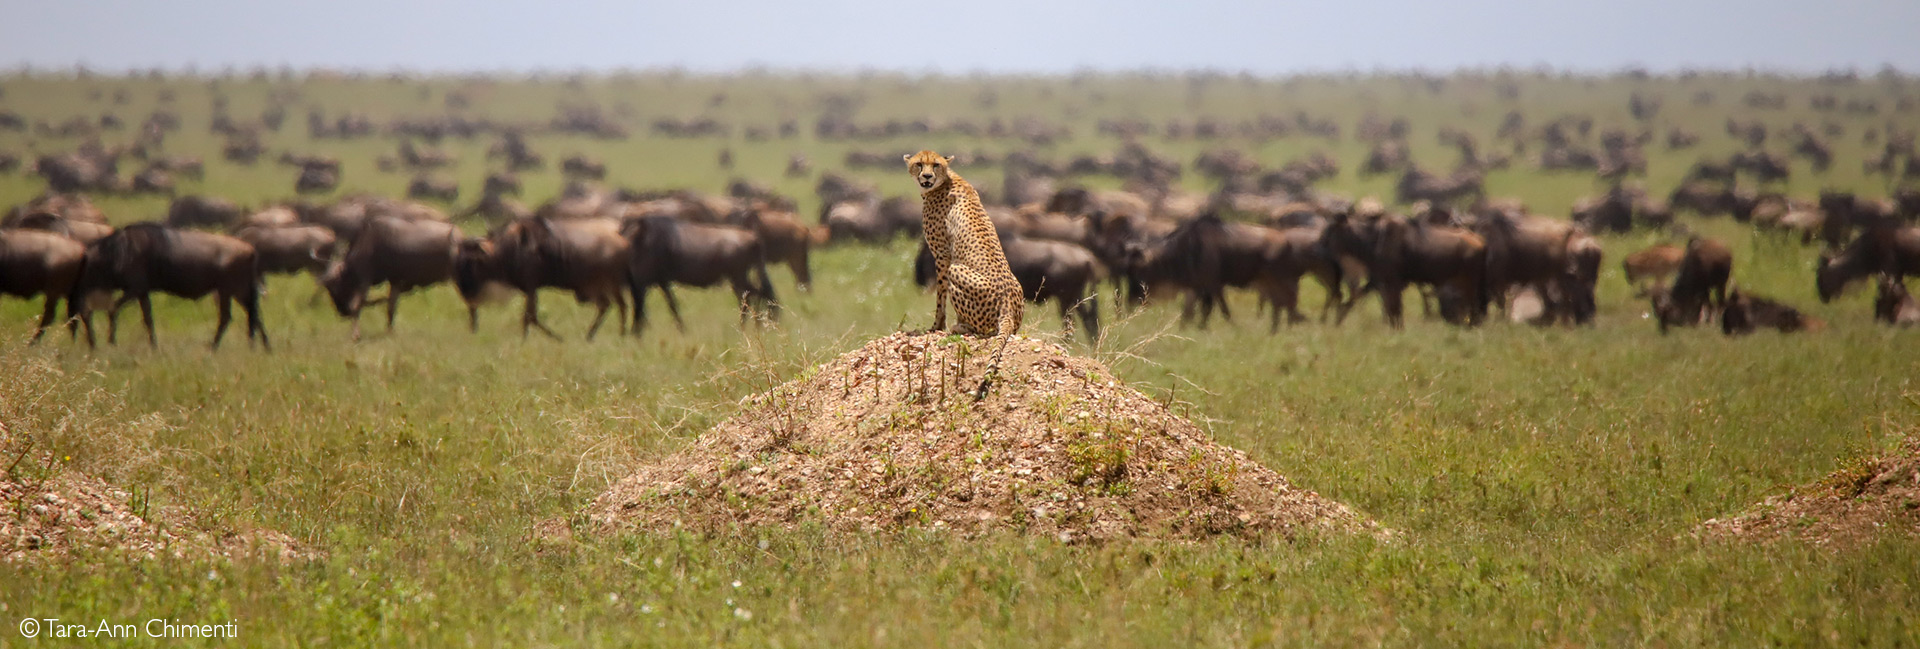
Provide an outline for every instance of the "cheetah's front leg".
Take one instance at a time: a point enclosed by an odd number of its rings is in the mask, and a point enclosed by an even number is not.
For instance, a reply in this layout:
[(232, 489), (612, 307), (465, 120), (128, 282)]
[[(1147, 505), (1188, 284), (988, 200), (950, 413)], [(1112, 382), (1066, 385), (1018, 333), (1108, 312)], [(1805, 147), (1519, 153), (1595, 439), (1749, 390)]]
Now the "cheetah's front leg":
[(934, 313), (934, 321), (928, 332), (938, 332), (946, 330), (946, 307), (949, 289), (948, 282), (948, 272), (946, 268), (937, 268), (933, 283), (935, 291), (936, 305)]

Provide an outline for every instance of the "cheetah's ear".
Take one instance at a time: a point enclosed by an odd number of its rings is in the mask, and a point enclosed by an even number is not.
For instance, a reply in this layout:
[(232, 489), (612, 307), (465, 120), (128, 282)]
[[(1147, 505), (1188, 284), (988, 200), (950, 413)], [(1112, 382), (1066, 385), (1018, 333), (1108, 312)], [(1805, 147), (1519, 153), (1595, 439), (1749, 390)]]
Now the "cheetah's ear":
[(911, 162), (914, 156), (913, 154), (903, 154), (902, 159), (903, 157), (903, 162)]
[(948, 155), (947, 156), (943, 156), (943, 157), (946, 162), (950, 163), (954, 160), (954, 156)]

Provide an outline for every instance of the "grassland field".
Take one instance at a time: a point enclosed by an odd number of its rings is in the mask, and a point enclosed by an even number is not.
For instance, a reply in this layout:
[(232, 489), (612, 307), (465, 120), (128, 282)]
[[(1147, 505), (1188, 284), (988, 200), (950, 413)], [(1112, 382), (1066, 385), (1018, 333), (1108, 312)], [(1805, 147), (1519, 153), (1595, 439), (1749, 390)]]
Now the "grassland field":
[[(580, 340), (592, 312), (555, 293), (543, 303), (546, 321), (567, 340), (521, 339), (509, 307), (492, 307), (474, 335), (451, 286), (405, 299), (396, 332), (355, 343), (306, 277), (271, 278), (264, 308), (274, 352), (250, 351), (235, 338), (211, 353), (212, 305), (157, 297), (159, 349), (127, 343), (90, 352), (61, 333), (27, 347), (39, 302), (0, 302), (0, 423), (62, 463), (225, 526), (279, 529), (327, 554), (313, 562), (141, 560), (106, 554), (0, 565), (0, 646), (36, 646), (9, 626), (20, 618), (237, 621), (244, 646), (1759, 646), (1913, 646), (1920, 643), (1920, 543), (1896, 532), (1850, 547), (1696, 540), (1690, 530), (1920, 432), (1920, 333), (1873, 324), (1866, 290), (1820, 305), (1811, 278), (1817, 249), (1759, 239), (1737, 222), (1687, 217), (1690, 226), (1734, 245), (1736, 284), (1789, 301), (1831, 323), (1824, 333), (1726, 338), (1709, 328), (1660, 335), (1621, 276), (1617, 260), (1660, 234), (1606, 236), (1598, 323), (1587, 329), (1546, 329), (1501, 323), (1465, 330), (1415, 318), (1403, 332), (1387, 329), (1371, 300), (1341, 327), (1304, 323), (1269, 336), (1249, 294), (1234, 295), (1237, 320), (1205, 330), (1176, 329), (1177, 304), (1116, 315), (1103, 340), (1072, 343), (1296, 483), (1348, 504), (1401, 533), (1393, 542), (1342, 536), (1078, 546), (1009, 534), (968, 541), (930, 532), (855, 537), (806, 528), (705, 536), (667, 530), (548, 544), (533, 537), (536, 522), (570, 516), (637, 461), (673, 450), (728, 415), (733, 404), (879, 334), (926, 325), (930, 303), (909, 281), (912, 244), (833, 247), (818, 255), (811, 293), (772, 270), (787, 314), (773, 327), (736, 327), (729, 295), (684, 291), (685, 333), (658, 318), (643, 337)], [(1705, 135), (1702, 146), (1674, 153), (1651, 143), (1646, 187), (1664, 195), (1699, 157), (1738, 150), (1720, 130), (1724, 118), (1843, 123), (1832, 172), (1815, 175), (1798, 159), (1787, 192), (1807, 197), (1828, 186), (1883, 196), (1885, 182), (1862, 174), (1864, 128), (1915, 127), (1920, 114), (1891, 112), (1895, 97), (1920, 92), (1912, 80), (1867, 78), (1852, 84), (1745, 75), (1662, 78), (1457, 75), (1438, 91), (1402, 78), (1215, 79), (1196, 85), (1177, 77), (632, 76), (561, 79), (218, 79), (235, 116), (256, 115), (276, 87), (298, 89), (285, 130), (266, 134), (270, 157), (251, 169), (220, 161), (220, 139), (207, 134), (212, 80), (14, 75), (0, 79), (0, 107), (37, 121), (114, 112), (136, 125), (170, 88), (186, 127), (167, 138), (168, 151), (206, 158), (207, 178), (181, 188), (253, 204), (291, 196), (294, 171), (270, 161), (281, 149), (333, 155), (345, 160), (343, 190), (402, 195), (408, 176), (374, 170), (394, 140), (308, 141), (304, 107), (387, 118), (444, 113), (449, 90), (472, 97), (471, 114), (544, 122), (559, 102), (590, 102), (614, 112), (635, 134), (621, 143), (545, 135), (530, 142), (551, 160), (580, 151), (607, 161), (610, 185), (719, 191), (734, 175), (768, 183), (814, 213), (813, 181), (781, 176), (792, 152), (833, 171), (848, 149), (1011, 149), (1023, 143), (945, 138), (818, 142), (809, 129), (829, 92), (860, 98), (858, 119), (1040, 117), (1072, 126), (1073, 138), (1038, 151), (1056, 159), (1119, 148), (1092, 128), (1104, 117), (1245, 119), (1300, 110), (1340, 122), (1342, 138), (1206, 142), (1145, 137), (1147, 147), (1183, 162), (1214, 146), (1239, 146), (1270, 166), (1324, 148), (1344, 167), (1322, 190), (1390, 197), (1392, 177), (1360, 179), (1353, 125), (1368, 111), (1411, 121), (1414, 159), (1444, 169), (1454, 156), (1433, 140), (1441, 125), (1466, 129), (1487, 142), (1509, 108), (1537, 124), (1564, 113), (1590, 113), (1600, 127), (1632, 125), (1626, 99), (1634, 91), (1665, 97), (1655, 133), (1677, 124)], [(1603, 187), (1588, 174), (1545, 174), (1523, 162), (1489, 175), (1488, 190), (1554, 216)], [(670, 139), (646, 132), (653, 118), (697, 116), (733, 123), (731, 139)], [(445, 141), (466, 196), (477, 194), (490, 138)], [(163, 216), (165, 198), (97, 198), (116, 224)], [(1812, 112), (1805, 100), (1817, 92), (1879, 101), (1879, 116)], [(66, 151), (79, 142), (0, 131), (0, 151)], [(798, 119), (801, 137), (750, 143), (739, 129)], [(0, 206), (38, 195), (40, 179), (0, 174)], [(530, 204), (554, 195), (562, 181), (554, 170), (523, 174)], [(1750, 89), (1786, 93), (1788, 108), (1759, 112), (1738, 103)], [(1051, 306), (1029, 308), (1029, 333), (1058, 335)], [(860, 171), (891, 195), (912, 191), (897, 173)], [(129, 105), (88, 98), (92, 89), (129, 88)], [(735, 170), (715, 165), (721, 146), (734, 150)], [(961, 170), (997, 186), (999, 169)]]

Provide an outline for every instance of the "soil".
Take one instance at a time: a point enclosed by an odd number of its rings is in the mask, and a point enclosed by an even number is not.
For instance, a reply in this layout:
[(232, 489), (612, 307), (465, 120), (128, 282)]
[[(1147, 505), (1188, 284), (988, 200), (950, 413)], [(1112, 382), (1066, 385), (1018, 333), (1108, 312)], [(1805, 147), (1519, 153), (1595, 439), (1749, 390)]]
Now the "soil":
[(1303, 531), (1389, 535), (1382, 527), (1341, 504), (1303, 488), (1223, 444), (1167, 406), (1117, 380), (1099, 362), (1071, 355), (1057, 345), (1026, 337), (1012, 337), (984, 399), (974, 399), (998, 344), (993, 339), (901, 333), (877, 339), (768, 392), (744, 399), (737, 414), (676, 453), (644, 466), (611, 487), (586, 509), (588, 526), (602, 530), (687, 528), (708, 532), (751, 527), (817, 526), (845, 533), (934, 528), (966, 536), (1009, 530), (1075, 542), (1141, 537), (1199, 539), (1221, 535), (1289, 538)]
[(1896, 452), (1883, 457), (1858, 460), (1815, 483), (1766, 500), (1734, 516), (1709, 520), (1701, 525), (1698, 532), (1707, 538), (1757, 540), (1794, 538), (1824, 546), (1849, 547), (1889, 534), (1920, 537), (1920, 436), (1907, 439)]
[(131, 493), (79, 472), (65, 471), (48, 478), (29, 481), (0, 478), (0, 561), (19, 562), (59, 558), (78, 552), (124, 553), (143, 558), (265, 557), (288, 560), (312, 557), (314, 553), (284, 534), (268, 530), (235, 531), (203, 526), (180, 510), (169, 507), (140, 512)]

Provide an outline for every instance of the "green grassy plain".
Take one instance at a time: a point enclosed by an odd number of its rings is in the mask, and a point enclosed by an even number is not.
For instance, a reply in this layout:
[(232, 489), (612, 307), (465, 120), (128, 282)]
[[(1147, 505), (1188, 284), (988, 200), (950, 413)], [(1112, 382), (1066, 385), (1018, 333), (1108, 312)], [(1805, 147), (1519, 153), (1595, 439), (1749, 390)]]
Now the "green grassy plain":
[[(520, 339), (509, 307), (493, 307), (474, 335), (450, 286), (406, 298), (396, 332), (354, 344), (331, 309), (309, 305), (310, 279), (273, 278), (264, 306), (274, 353), (249, 352), (238, 337), (211, 354), (212, 305), (156, 298), (161, 348), (124, 344), (90, 353), (59, 335), (26, 347), (37, 304), (0, 300), (0, 408), (7, 430), (68, 463), (224, 526), (280, 529), (328, 554), (313, 562), (142, 561), (101, 554), (0, 566), (0, 619), (237, 621), (245, 646), (967, 646), (1672, 645), (1912, 646), (1920, 642), (1920, 544), (1897, 533), (1838, 550), (1793, 540), (1759, 544), (1698, 541), (1689, 530), (1920, 431), (1920, 334), (1875, 326), (1864, 290), (1825, 306), (1813, 298), (1813, 249), (1756, 240), (1738, 223), (1690, 223), (1734, 244), (1737, 284), (1796, 304), (1831, 323), (1819, 334), (1726, 339), (1710, 328), (1659, 335), (1620, 276), (1617, 259), (1658, 235), (1607, 237), (1599, 323), (1577, 331), (1497, 324), (1470, 331), (1415, 319), (1404, 332), (1387, 330), (1371, 302), (1340, 328), (1307, 323), (1268, 336), (1249, 295), (1235, 296), (1235, 323), (1167, 333), (1178, 306), (1157, 305), (1119, 321), (1098, 345), (1082, 346), (1145, 391), (1179, 400), (1223, 442), (1400, 532), (1394, 541), (1341, 537), (1190, 543), (1140, 541), (1085, 547), (1010, 535), (963, 541), (932, 532), (850, 537), (810, 529), (703, 536), (667, 531), (554, 543), (535, 541), (536, 522), (570, 515), (636, 462), (670, 451), (727, 416), (736, 401), (882, 333), (926, 325), (929, 304), (909, 283), (911, 245), (833, 248), (817, 257), (813, 292), (799, 293), (783, 269), (773, 274), (789, 310), (777, 326), (737, 328), (725, 295), (685, 291), (686, 333), (658, 318), (642, 339), (580, 340), (591, 312), (556, 293), (543, 302), (548, 323), (568, 340)], [(1174, 78), (640, 77), (428, 83), (429, 91), (381, 80), (219, 81), (243, 120), (282, 84), (304, 94), (268, 147), (336, 155), (346, 160), (346, 188), (400, 194), (407, 177), (374, 172), (392, 140), (307, 142), (304, 106), (387, 117), (442, 113), (445, 92), (466, 85), (477, 113), (543, 122), (557, 101), (596, 101), (635, 130), (625, 143), (554, 137), (532, 141), (551, 160), (582, 150), (607, 160), (613, 184), (718, 191), (733, 174), (771, 183), (813, 214), (812, 178), (782, 179), (786, 155), (801, 151), (833, 170), (848, 149), (1012, 149), (1009, 141), (815, 142), (809, 130), (826, 92), (862, 99), (859, 119), (1039, 116), (1073, 125), (1077, 137), (1041, 152), (1055, 158), (1119, 148), (1092, 130), (1099, 117), (1238, 119), (1303, 110), (1341, 123), (1341, 141), (1144, 142), (1183, 163), (1208, 146), (1241, 145), (1270, 165), (1325, 147), (1345, 169), (1323, 188), (1355, 195), (1388, 194), (1391, 178), (1359, 179), (1352, 127), (1368, 110), (1413, 121), (1415, 158), (1444, 169), (1454, 156), (1432, 140), (1441, 124), (1474, 130), (1485, 144), (1509, 107), (1538, 124), (1564, 112), (1592, 113), (1600, 127), (1628, 124), (1627, 95), (1636, 89), (1666, 97), (1656, 133), (1678, 123), (1707, 136), (1702, 148), (1672, 153), (1650, 144), (1649, 188), (1663, 195), (1699, 156), (1736, 150), (1720, 129), (1725, 116), (1844, 124), (1833, 172), (1817, 177), (1798, 161), (1788, 191), (1805, 197), (1828, 185), (1879, 195), (1885, 187), (1860, 173), (1863, 128), (1914, 123), (1915, 114), (1889, 112), (1907, 85), (1717, 76), (1691, 80), (1515, 76), (1518, 100), (1500, 100), (1493, 77), (1453, 77), (1439, 93), (1396, 79), (1213, 80), (1198, 91)], [(252, 203), (290, 195), (293, 172), (266, 161), (251, 170), (217, 161), (219, 140), (206, 135), (207, 80), (1, 78), (0, 108), (47, 121), (110, 110), (136, 124), (171, 87), (187, 126), (167, 146), (208, 159), (208, 179), (183, 187)], [(1542, 175), (1523, 163), (1489, 177), (1489, 189), (1555, 215), (1600, 186), (1585, 174)], [(703, 115), (735, 123), (732, 140), (672, 140), (645, 134), (653, 118)], [(1816, 92), (1879, 100), (1878, 117), (1811, 112), (1805, 99)], [(485, 139), (442, 145), (462, 158), (454, 174), (471, 194), (484, 174)], [(116, 223), (161, 216), (163, 199), (100, 199)], [(808, 135), (748, 143), (738, 129), (792, 118)], [(0, 151), (61, 150), (77, 143), (0, 132)], [(1788, 93), (1788, 110), (1754, 112), (1737, 104), (1750, 88)], [(38, 194), (38, 179), (0, 174), (0, 205)], [(530, 203), (553, 195), (560, 178), (554, 171), (525, 175)], [(131, 88), (130, 106), (88, 100), (89, 88)], [(1028, 311), (1029, 331), (1058, 333), (1051, 307)], [(862, 172), (893, 194), (910, 190), (895, 174)], [(723, 143), (737, 154), (733, 173), (713, 163)], [(997, 186), (998, 169), (961, 172)], [(1713, 106), (1690, 105), (1697, 90), (1716, 92)], [(0, 646), (34, 645), (5, 628)]]

